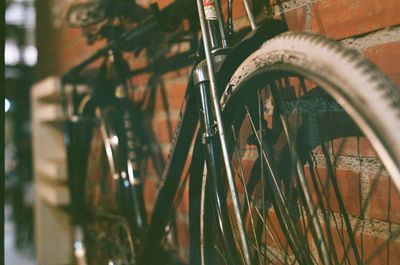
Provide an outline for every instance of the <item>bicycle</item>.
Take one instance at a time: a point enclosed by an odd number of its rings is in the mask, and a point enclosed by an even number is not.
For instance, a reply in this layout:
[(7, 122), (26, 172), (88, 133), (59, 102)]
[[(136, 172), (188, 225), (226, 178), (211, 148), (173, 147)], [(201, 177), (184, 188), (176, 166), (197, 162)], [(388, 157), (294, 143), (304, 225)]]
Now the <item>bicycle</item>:
[[(387, 177), (399, 191), (400, 185), (400, 141), (396, 134), (400, 129), (400, 93), (393, 83), (374, 66), (354, 52), (322, 37), (304, 33), (288, 33), (284, 23), (271, 19), (257, 27), (247, 1), (244, 2), (253, 31), (235, 46), (228, 48), (229, 37), (232, 33), (232, 2), (228, 1), (228, 24), (223, 21), (220, 1), (181, 1), (177, 0), (160, 11), (153, 6), (153, 15), (140, 22), (138, 26), (119, 35), (104, 48), (72, 70), (67, 77), (72, 76), (97, 59), (113, 51), (115, 62), (122, 62), (119, 51), (134, 47), (144, 36), (157, 28), (170, 29), (193, 10), (197, 10), (202, 37), (197, 50), (169, 159), (163, 172), (163, 184), (159, 192), (149, 224), (147, 224), (139, 175), (136, 156), (129, 157), (129, 151), (141, 149), (131, 141), (139, 141), (142, 137), (139, 131), (131, 129), (133, 124), (140, 124), (140, 120), (135, 120), (137, 110), (122, 121), (116, 111), (97, 111), (100, 148), (92, 151), (108, 158), (108, 168), (101, 172), (109, 174), (104, 179), (115, 183), (117, 198), (108, 198), (109, 212), (120, 211), (118, 216), (104, 216), (112, 226), (100, 225), (99, 230), (113, 236), (100, 238), (106, 248), (94, 246), (88, 260), (93, 264), (148, 264), (171, 263), (173, 259), (168, 247), (168, 236), (175, 199), (179, 191), (183, 168), (193, 139), (195, 142), (190, 173), (190, 205), (189, 209), (190, 249), (189, 264), (363, 264), (382, 259), (391, 264), (391, 246), (398, 244), (398, 224), (368, 218), (367, 210), (381, 179)], [(351, 137), (373, 146), (381, 161), (356, 149), (356, 155), (348, 160), (334, 154), (342, 148), (333, 145), (334, 139)], [(118, 104), (117, 97), (127, 103), (125, 83), (128, 78), (126, 67), (117, 72), (119, 83), (109, 95), (113, 100), (109, 106), (131, 113), (135, 103)], [(346, 201), (347, 194), (342, 184), (352, 180), (341, 173), (343, 169), (360, 170), (351, 175), (359, 182), (365, 181), (360, 201), (355, 208), (353, 202)], [(387, 229), (390, 233), (372, 253), (363, 248), (362, 239)], [(95, 18), (91, 23), (98, 22), (102, 10), (86, 12), (84, 17)], [(81, 145), (86, 152), (70, 151), (72, 155), (80, 154), (86, 157), (89, 141), (85, 139)], [(92, 221), (85, 215), (80, 221), (84, 227)], [(78, 213), (86, 213), (81, 200)], [(85, 169), (76, 175), (83, 176)], [(82, 122), (84, 127), (91, 123)]]

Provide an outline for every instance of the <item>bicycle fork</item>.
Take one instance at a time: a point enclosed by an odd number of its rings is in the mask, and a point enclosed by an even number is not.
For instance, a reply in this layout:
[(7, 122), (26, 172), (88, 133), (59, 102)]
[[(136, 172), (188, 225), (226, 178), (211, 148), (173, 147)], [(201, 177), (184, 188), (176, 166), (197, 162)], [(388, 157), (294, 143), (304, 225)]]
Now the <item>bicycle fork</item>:
[[(222, 25), (223, 21), (222, 12), (220, 12), (220, 1), (216, 0), (206, 4), (201, 0), (197, 0), (197, 5), (204, 48), (205, 59), (195, 68), (195, 81), (200, 91), (200, 117), (206, 154), (207, 174), (207, 185), (211, 186), (211, 191), (218, 219), (218, 224), (225, 250), (228, 255), (229, 264), (240, 264), (241, 259), (244, 264), (250, 264), (250, 255), (243, 222), (240, 212), (239, 200), (234, 181), (234, 177), (231, 166), (222, 117), (222, 113), (220, 105), (217, 85), (215, 74), (218, 66), (218, 62), (223, 62), (219, 58), (218, 52), (226, 48), (224, 32)], [(224, 165), (229, 192), (235, 214), (234, 220), (239, 233), (240, 243), (243, 256), (243, 261), (238, 255), (227, 209), (223, 188), (223, 180), (217, 174), (217, 159), (221, 158)], [(216, 12), (206, 14), (205, 5), (214, 4), (213, 8)], [(212, 29), (214, 25), (219, 25), (220, 35), (216, 39), (212, 33), (219, 32)], [(206, 261), (202, 260), (203, 265)]]
[[(206, 185), (208, 193), (206, 195), (206, 201), (205, 205), (212, 203), (217, 220), (217, 225), (224, 249), (227, 254), (226, 258), (229, 264), (238, 264), (241, 259), (238, 255), (236, 248), (234, 236), (230, 221), (226, 199), (227, 194), (224, 187), (225, 180), (221, 176), (222, 171), (220, 166), (222, 155), (222, 148), (215, 116), (215, 112), (212, 103), (212, 95), (210, 89), (210, 84), (207, 69), (207, 62), (204, 60), (197, 65), (194, 74), (194, 79), (197, 90), (197, 99), (199, 107), (199, 114), (201, 129), (201, 140), (204, 147), (207, 170), (207, 178)], [(208, 216), (200, 216), (203, 220), (205, 229), (202, 231), (206, 233), (202, 235), (201, 240), (207, 241), (214, 236), (213, 225), (212, 211), (205, 211), (204, 214)], [(226, 56), (223, 54), (212, 57), (217, 67), (221, 65)], [(213, 249), (208, 248), (203, 250), (205, 254), (204, 257), (208, 257), (212, 259), (212, 254)], [(212, 261), (202, 260), (201, 264), (212, 264)], [(202, 246), (210, 246), (201, 242)], [(210, 202), (210, 196), (212, 201)]]

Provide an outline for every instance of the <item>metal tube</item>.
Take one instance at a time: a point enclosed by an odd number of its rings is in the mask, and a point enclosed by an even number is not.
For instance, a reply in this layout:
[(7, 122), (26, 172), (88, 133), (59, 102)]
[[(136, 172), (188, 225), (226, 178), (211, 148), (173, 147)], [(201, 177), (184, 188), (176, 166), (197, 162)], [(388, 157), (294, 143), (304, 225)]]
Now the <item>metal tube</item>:
[(218, 22), (219, 30), (221, 35), (222, 43), (222, 47), (225, 48), (228, 46), (227, 40), (224, 27), (224, 23), (222, 11), (220, 0), (215, 0), (215, 3), (218, 16)]
[(222, 119), (221, 109), (220, 107), (218, 94), (216, 82), (214, 74), (214, 69), (213, 60), (211, 55), (208, 32), (205, 17), (202, 0), (197, 0), (198, 11), (205, 52), (210, 82), (212, 98), (212, 101), (215, 113), (217, 123), (218, 133), (221, 145), (221, 149), (222, 153), (228, 181), (230, 193), (234, 208), (235, 212), (236, 220), (242, 246), (243, 254), (246, 264), (250, 264), (250, 257), (246, 239), (244, 231), (244, 227), (240, 211), (239, 201), (237, 193), (235, 186), (232, 169), (231, 169), (229, 157)]
[(209, 36), (209, 38), (211, 43), (211, 48), (209, 49), (213, 50), (216, 49), (221, 48), (222, 41), (221, 36), (219, 30), (218, 21), (214, 20), (207, 20), (207, 26), (210, 38)]
[(244, 5), (246, 10), (247, 16), (249, 20), (252, 30), (255, 30), (257, 27), (254, 15), (251, 9), (250, 4), (248, 0), (243, 0)]

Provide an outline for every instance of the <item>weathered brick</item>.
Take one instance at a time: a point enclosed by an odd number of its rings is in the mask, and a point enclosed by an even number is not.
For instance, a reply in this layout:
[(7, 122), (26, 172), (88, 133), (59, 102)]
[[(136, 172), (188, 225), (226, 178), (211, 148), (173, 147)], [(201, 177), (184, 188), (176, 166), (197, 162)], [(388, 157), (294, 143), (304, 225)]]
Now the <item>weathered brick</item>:
[[(290, 31), (304, 31), (305, 29), (305, 12), (304, 7), (301, 7), (287, 11), (284, 13), (284, 17)], [(279, 17), (281, 16), (276, 16)]]
[(155, 140), (159, 143), (165, 144), (166, 143), (170, 143), (172, 142), (175, 131), (176, 126), (178, 121), (174, 117), (173, 119), (169, 119), (165, 118), (167, 119), (162, 119), (153, 123), (154, 133), (155, 133), (156, 139), (152, 139)]
[(147, 214), (148, 214), (148, 220), (151, 220), (151, 214), (153, 210), (155, 200), (158, 193), (159, 188), (158, 185), (158, 180), (154, 178), (147, 178), (144, 182), (143, 192), (145, 205)]
[(187, 185), (186, 184), (182, 194), (181, 200), (178, 206), (177, 212), (181, 215), (187, 216), (189, 212), (189, 195), (188, 182)]
[[(384, 44), (368, 48), (365, 52), (364, 55), (375, 64), (378, 66), (381, 71), (391, 78), (394, 83), (400, 88), (400, 42), (392, 42), (390, 43)], [(400, 6), (399, 9), (400, 11)]]
[(357, 237), (357, 244), (362, 247), (363, 252), (362, 253), (362, 259), (364, 264), (379, 265), (383, 264), (398, 265), (400, 264), (400, 240), (394, 240), (390, 241), (386, 239), (366, 234)]
[[(349, 170), (341, 170), (337, 169), (335, 173), (337, 184), (339, 188), (340, 196), (343, 201), (343, 203), (348, 214), (355, 215), (360, 214), (361, 205), (360, 198), (361, 200), (360, 187), (360, 181), (358, 172), (354, 172)], [(307, 167), (305, 171), (313, 200), (316, 204), (321, 198), (324, 207), (329, 210), (330, 209), (336, 212), (340, 212), (339, 204), (334, 188), (333, 183), (328, 175), (327, 169), (323, 168), (315, 168), (314, 170), (315, 180), (317, 184), (318, 191), (321, 193), (321, 197), (318, 196), (317, 189), (314, 187), (312, 175)]]
[(342, 39), (350, 36), (357, 35), (400, 24), (400, 17), (398, 14), (398, 10), (400, 10), (400, 2), (397, 0), (387, 0), (384, 4), (379, 0), (344, 0), (340, 1), (332, 0), (323, 0), (315, 3), (313, 7), (312, 28), (314, 32), (336, 39)]
[(343, 138), (338, 138), (331, 141), (327, 144), (327, 148), (331, 154), (345, 156), (349, 156), (372, 157), (376, 157), (377, 155), (375, 151), (366, 137), (345, 137)]
[(189, 232), (189, 227), (187, 223), (178, 220), (177, 225), (178, 241), (179, 247), (178, 245), (179, 257), (182, 259), (180, 260), (186, 264), (187, 264), (189, 256), (189, 239), (190, 241)]
[(394, 185), (387, 176), (378, 176), (377, 178), (371, 181), (371, 185), (374, 185), (371, 188), (369, 215), (372, 218), (383, 220), (391, 222), (400, 223), (400, 193), (396, 189)]
[(172, 0), (159, 0), (155, 1), (153, 0), (149, 0), (148, 3), (149, 4), (157, 2), (156, 3), (158, 4), (159, 8), (162, 8), (166, 6), (172, 2), (174, 1)]

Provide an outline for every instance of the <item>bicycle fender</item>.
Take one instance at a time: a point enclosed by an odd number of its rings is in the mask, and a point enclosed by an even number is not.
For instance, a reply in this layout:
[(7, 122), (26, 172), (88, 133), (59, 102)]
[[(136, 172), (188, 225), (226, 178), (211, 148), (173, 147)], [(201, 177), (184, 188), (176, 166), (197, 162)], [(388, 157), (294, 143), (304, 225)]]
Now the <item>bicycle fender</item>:
[(224, 89), (226, 88), (226, 85), (235, 71), (239, 66), (248, 56), (254, 52), (266, 41), (284, 32), (288, 31), (287, 24), (281, 20), (269, 19), (262, 23), (257, 29), (252, 31), (245, 36), (242, 40), (231, 49), (216, 76), (217, 78), (219, 92), (222, 94)]

